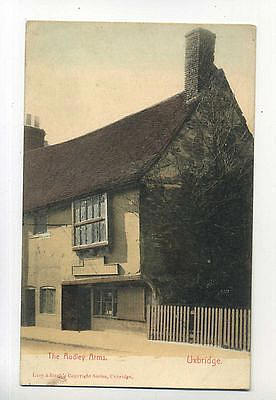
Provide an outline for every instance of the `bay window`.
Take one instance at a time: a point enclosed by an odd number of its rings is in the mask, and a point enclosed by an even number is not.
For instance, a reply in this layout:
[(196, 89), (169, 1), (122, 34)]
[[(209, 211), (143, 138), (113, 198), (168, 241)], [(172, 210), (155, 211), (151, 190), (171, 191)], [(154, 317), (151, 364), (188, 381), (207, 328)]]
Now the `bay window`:
[(73, 247), (78, 248), (99, 246), (100, 245), (106, 245), (108, 240), (107, 229), (107, 194), (100, 194), (87, 197), (73, 202)]

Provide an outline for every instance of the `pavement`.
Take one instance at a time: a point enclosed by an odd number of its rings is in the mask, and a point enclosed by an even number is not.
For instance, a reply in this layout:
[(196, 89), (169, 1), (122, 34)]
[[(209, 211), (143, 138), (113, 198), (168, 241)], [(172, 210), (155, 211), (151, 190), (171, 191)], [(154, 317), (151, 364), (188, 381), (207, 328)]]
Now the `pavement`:
[(212, 355), (230, 358), (248, 358), (249, 353), (206, 346), (181, 343), (148, 340), (146, 333), (109, 330), (101, 331), (71, 331), (40, 327), (35, 326), (33, 327), (21, 327), (21, 338), (35, 341), (52, 343), (104, 350), (108, 350), (136, 355), (152, 355), (156, 357), (173, 356), (183, 356), (194, 350), (198, 351), (203, 356)]
[(146, 345), (147, 345), (147, 338), (145, 333), (132, 333), (111, 330), (103, 331), (72, 331), (49, 328), (38, 327), (21, 327), (21, 338), (26, 339), (44, 342), (63, 344), (96, 349), (107, 350), (116, 350), (122, 352), (128, 352), (132, 349)]

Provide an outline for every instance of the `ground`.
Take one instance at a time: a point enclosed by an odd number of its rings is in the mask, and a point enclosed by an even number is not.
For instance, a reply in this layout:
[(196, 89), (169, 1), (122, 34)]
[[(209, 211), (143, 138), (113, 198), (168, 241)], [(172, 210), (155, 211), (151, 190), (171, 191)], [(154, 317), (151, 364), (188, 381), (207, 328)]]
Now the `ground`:
[[(143, 349), (115, 350), (50, 343), (33, 340), (22, 339), (21, 350), (21, 383), (27, 385), (98, 386), (131, 387), (200, 388), (246, 389), (249, 387), (250, 357), (249, 353), (243, 352), (183, 344), (155, 342), (150, 342), (150, 346)], [(200, 359), (200, 363), (190, 361)]]
[[(88, 352), (87, 348), (72, 345), (72, 346), (68, 345), (58, 344), (46, 342), (42, 342), (31, 340), (26, 339), (22, 339), (21, 344), (21, 356), (35, 355), (39, 355), (48, 354), (49, 352), (53, 352), (57, 354), (62, 354), (70, 352), (70, 353), (79, 354), (87, 353)], [(112, 356), (125, 357), (131, 355), (123, 351), (119, 351), (105, 350), (104, 352), (106, 356)], [(89, 348), (89, 353), (95, 353), (95, 354), (99, 353), (99, 349)]]

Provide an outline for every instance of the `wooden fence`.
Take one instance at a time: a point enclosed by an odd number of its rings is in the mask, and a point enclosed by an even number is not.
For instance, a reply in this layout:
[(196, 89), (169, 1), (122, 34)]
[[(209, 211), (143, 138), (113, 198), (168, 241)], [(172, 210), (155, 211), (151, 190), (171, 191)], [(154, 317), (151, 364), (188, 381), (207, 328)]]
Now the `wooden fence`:
[(218, 308), (214, 307), (197, 307), (169, 305), (148, 305), (147, 310), (148, 339), (155, 340), (182, 342), (212, 346), (222, 347), (230, 349), (243, 350), (250, 351), (251, 337), (250, 333), (251, 317), (251, 313), (249, 309)]

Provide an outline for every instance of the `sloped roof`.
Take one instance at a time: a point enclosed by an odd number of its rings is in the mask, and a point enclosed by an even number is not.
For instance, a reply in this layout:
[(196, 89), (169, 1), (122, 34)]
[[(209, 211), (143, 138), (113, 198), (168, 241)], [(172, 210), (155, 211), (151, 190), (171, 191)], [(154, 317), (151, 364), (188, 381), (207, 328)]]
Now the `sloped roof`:
[(158, 104), (137, 113), (129, 116), (96, 131), (66, 142), (36, 149), (26, 152), (24, 160), (24, 210), (30, 210), (90, 193), (109, 189), (136, 181), (141, 177), (160, 155), (182, 125), (190, 116), (194, 107), (193, 103), (188, 106), (185, 101), (185, 94), (182, 92)]

